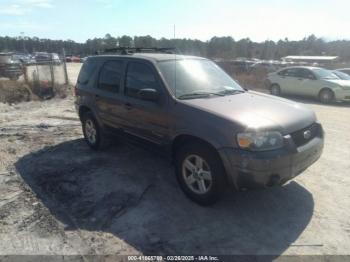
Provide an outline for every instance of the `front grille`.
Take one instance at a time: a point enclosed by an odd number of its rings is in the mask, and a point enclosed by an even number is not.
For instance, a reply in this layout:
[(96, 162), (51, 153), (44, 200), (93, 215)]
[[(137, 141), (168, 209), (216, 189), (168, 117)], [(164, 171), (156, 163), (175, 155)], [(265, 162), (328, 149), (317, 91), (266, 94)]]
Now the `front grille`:
[[(301, 146), (305, 144), (309, 141), (313, 139), (314, 137), (322, 135), (321, 134), (321, 128), (319, 124), (315, 123), (303, 129), (297, 131), (291, 134), (291, 136), (293, 140), (297, 147)], [(307, 131), (308, 135), (305, 136), (305, 135)]]

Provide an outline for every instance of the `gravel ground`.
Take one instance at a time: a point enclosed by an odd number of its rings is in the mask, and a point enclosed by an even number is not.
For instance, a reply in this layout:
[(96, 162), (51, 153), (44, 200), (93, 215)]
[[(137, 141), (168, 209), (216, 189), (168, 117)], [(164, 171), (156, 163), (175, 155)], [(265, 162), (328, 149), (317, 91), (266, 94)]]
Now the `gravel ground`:
[(0, 104), (0, 240), (0, 255), (22, 254), (41, 255), (59, 254), (64, 255), (117, 254), (264, 254), (276, 256), (285, 255), (345, 255), (350, 253), (350, 171), (349, 105), (321, 105), (311, 101), (299, 100), (315, 111), (326, 132), (326, 140), (324, 152), (321, 158), (301, 175), (283, 187), (227, 194), (218, 204), (207, 208), (200, 207), (188, 200), (179, 189), (171, 165), (166, 159), (142, 149), (116, 142), (111, 148), (103, 152), (92, 152), (82, 140), (81, 127), (73, 106), (73, 98), (69, 97), (63, 100), (57, 99), (41, 102), (28, 102), (15, 105)]

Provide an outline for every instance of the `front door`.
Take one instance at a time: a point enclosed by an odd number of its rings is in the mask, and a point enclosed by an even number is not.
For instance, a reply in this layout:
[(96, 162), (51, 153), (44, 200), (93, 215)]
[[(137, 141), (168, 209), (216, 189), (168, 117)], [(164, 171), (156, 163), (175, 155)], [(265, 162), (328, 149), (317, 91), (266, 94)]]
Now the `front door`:
[(295, 95), (296, 93), (297, 86), (300, 84), (297, 77), (297, 68), (289, 68), (284, 70), (279, 73), (280, 77), (280, 81), (279, 82), (282, 94)]
[[(168, 99), (167, 93), (155, 69), (153, 64), (143, 61), (130, 61), (127, 66), (126, 73), (125, 83), (124, 87), (125, 103), (124, 105), (127, 110), (126, 114), (128, 122), (128, 126), (125, 131), (131, 134), (147, 140), (160, 145), (164, 144), (168, 135), (167, 105)], [(140, 99), (138, 94), (141, 89), (155, 89), (159, 94), (159, 100), (155, 101), (148, 101)]]
[(300, 68), (298, 73), (299, 75), (299, 79), (300, 83), (298, 86), (298, 95), (307, 96), (313, 97), (318, 95), (318, 93), (319, 87), (318, 89), (319, 84), (317, 79), (313, 72), (311, 70), (304, 68)]

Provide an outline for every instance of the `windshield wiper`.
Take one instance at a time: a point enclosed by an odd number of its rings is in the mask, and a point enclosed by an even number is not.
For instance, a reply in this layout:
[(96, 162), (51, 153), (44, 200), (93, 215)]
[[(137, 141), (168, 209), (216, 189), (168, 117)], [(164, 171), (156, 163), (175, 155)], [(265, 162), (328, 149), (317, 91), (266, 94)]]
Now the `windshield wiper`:
[(247, 91), (235, 89), (228, 89), (226, 90), (220, 91), (221, 94), (225, 95), (229, 95), (243, 93)]
[(190, 93), (184, 94), (179, 96), (178, 99), (188, 99), (200, 97), (208, 97), (212, 95), (219, 96), (224, 96), (224, 94), (212, 92), (192, 92), (194, 93)]

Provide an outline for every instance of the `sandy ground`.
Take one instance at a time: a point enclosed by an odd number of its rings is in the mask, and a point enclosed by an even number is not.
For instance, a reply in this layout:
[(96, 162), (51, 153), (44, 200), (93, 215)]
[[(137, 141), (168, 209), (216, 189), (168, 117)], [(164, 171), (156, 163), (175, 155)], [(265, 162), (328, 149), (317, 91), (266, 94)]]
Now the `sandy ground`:
[(200, 207), (188, 200), (179, 189), (170, 162), (145, 150), (121, 143), (117, 143), (105, 152), (92, 152), (82, 139), (81, 129), (73, 105), (73, 98), (40, 102), (29, 102), (13, 105), (0, 104), (0, 255), (19, 254), (74, 254), (78, 255), (99, 254), (230, 254), (266, 254), (276, 256), (289, 254), (330, 255), (350, 254), (350, 179), (349, 175), (350, 165), (349, 115), (350, 105), (320, 105), (311, 101), (300, 101), (314, 109), (326, 132), (326, 143), (322, 158), (293, 181), (284, 186), (265, 190), (229, 193), (215, 206), (206, 208)]

